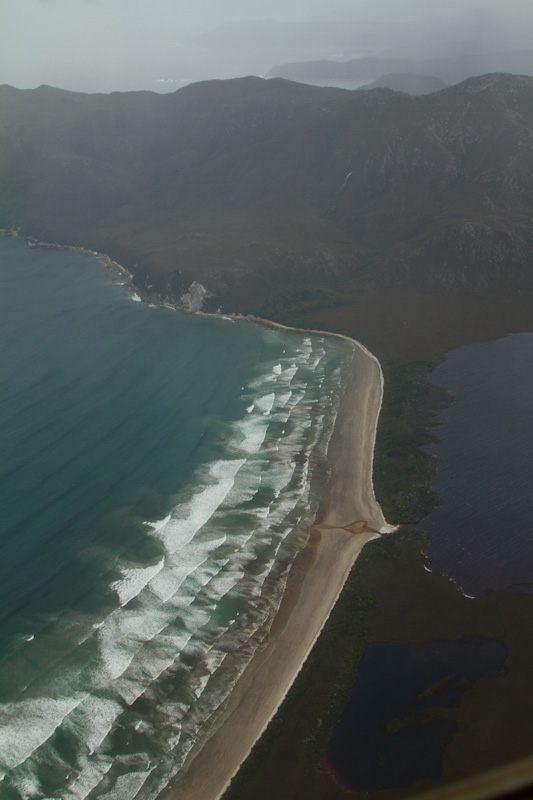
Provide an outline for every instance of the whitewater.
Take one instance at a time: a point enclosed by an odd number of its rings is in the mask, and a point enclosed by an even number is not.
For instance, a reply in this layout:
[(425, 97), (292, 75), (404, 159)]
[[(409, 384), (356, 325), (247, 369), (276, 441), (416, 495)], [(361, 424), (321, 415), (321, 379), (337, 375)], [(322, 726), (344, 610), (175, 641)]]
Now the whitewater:
[(2, 478), (2, 500), (6, 511), (0, 541), (2, 557), (0, 631), (0, 794), (7, 799), (127, 800), (155, 798), (179, 770), (192, 747), (206, 733), (240, 675), (264, 639), (282, 597), (292, 560), (305, 542), (330, 476), (326, 453), (354, 349), (349, 343), (329, 337), (269, 329), (243, 321), (199, 318), (134, 302), (131, 292), (94, 258), (76, 252), (35, 248), (1, 238), (2, 332), (8, 353), (0, 412), (0, 426), (5, 462)]

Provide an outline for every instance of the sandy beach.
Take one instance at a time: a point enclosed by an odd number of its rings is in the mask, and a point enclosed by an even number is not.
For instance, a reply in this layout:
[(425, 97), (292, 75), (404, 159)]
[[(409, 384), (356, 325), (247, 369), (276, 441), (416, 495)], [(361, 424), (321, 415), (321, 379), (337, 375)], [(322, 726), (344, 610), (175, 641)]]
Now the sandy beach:
[[(192, 749), (178, 775), (160, 795), (160, 800), (216, 800), (221, 796), (278, 709), (311, 650), (331, 611), (358, 556), (366, 543), (383, 531), (391, 531), (373, 494), (372, 467), (376, 430), (383, 392), (383, 378), (378, 360), (361, 345), (345, 336), (324, 331), (298, 329), (256, 317), (236, 314), (233, 319), (245, 319), (274, 328), (337, 337), (353, 343), (354, 351), (350, 373), (327, 453), (332, 470), (329, 500), (323, 519), (311, 528), (308, 543), (295, 559), (282, 601), (266, 640), (250, 662), (232, 691), (225, 708), (216, 719), (209, 733)], [(74, 250), (95, 256), (106, 266), (131, 281), (131, 274), (105, 254), (80, 248), (27, 240), (34, 245)], [(155, 304), (176, 310), (176, 306), (158, 300)], [(218, 314), (193, 312), (198, 315), (218, 318)], [(138, 300), (153, 301), (139, 293)], [(133, 283), (129, 283), (131, 290), (138, 292)]]
[(264, 647), (255, 655), (236, 685), (224, 710), (217, 719), (207, 737), (191, 753), (179, 776), (160, 797), (166, 800), (215, 800), (220, 797), (283, 700), (323, 627), (353, 565), (364, 545), (382, 530), (389, 530), (374, 496), (372, 481), (372, 469), (375, 434), (382, 396), (382, 374), (378, 360), (356, 342), (351, 373), (328, 451), (333, 473), (330, 502), (323, 520), (311, 529), (309, 543), (295, 560), (288, 587)]

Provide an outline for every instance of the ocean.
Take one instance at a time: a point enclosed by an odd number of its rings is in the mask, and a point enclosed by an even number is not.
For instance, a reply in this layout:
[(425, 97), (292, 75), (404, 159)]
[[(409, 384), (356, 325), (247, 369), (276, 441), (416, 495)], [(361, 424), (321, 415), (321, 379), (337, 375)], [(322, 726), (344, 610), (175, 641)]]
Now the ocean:
[(281, 597), (292, 559), (305, 540), (329, 475), (326, 453), (353, 351), (351, 344), (331, 337), (270, 329), (247, 321), (189, 315), (141, 303), (121, 277), (87, 253), (29, 246), (17, 239), (0, 237), (0, 318), (2, 349), (0, 424), (2, 514), (0, 540), (0, 794), (3, 800), (42, 798), (124, 800), (155, 798), (179, 769), (190, 749), (202, 736), (267, 631)]

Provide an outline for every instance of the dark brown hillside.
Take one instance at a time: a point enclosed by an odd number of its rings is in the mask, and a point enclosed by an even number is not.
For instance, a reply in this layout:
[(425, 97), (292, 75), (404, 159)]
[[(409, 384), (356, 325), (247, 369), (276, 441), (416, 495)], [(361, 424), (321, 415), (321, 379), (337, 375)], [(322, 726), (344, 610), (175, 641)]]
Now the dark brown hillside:
[(430, 95), (416, 98), (386, 90), (355, 92), (253, 78), (192, 84), (170, 96), (143, 92), (88, 96), (44, 87), (26, 92), (3, 86), (0, 91), (0, 226), (51, 241), (80, 245), (108, 252), (131, 269), (140, 288), (155, 295), (176, 299), (196, 279), (215, 295), (210, 302), (228, 309), (281, 314), (293, 303), (298, 313), (346, 302), (367, 286), (394, 287), (416, 285), (431, 292), (450, 287), (530, 286), (533, 260), (533, 78), (492, 73)]

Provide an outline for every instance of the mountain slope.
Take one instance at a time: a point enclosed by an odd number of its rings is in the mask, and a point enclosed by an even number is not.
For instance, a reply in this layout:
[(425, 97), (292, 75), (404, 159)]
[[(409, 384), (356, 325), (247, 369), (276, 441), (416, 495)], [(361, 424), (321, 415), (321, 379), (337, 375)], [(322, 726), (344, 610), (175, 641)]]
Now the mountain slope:
[(433, 95), (416, 98), (384, 90), (354, 92), (252, 78), (194, 84), (169, 95), (137, 93), (86, 96), (45, 87), (26, 91), (0, 88), (0, 224), (49, 241), (80, 245), (108, 252), (133, 271), (137, 285), (154, 296), (176, 298), (196, 279), (214, 294), (212, 304), (242, 310), (256, 308), (275, 287), (312, 287), (326, 304), (340, 301), (335, 294), (363, 281), (385, 281), (388, 285), (489, 286), (504, 281), (527, 284), (531, 276), (533, 239), (533, 78), (496, 74), (474, 78)]

